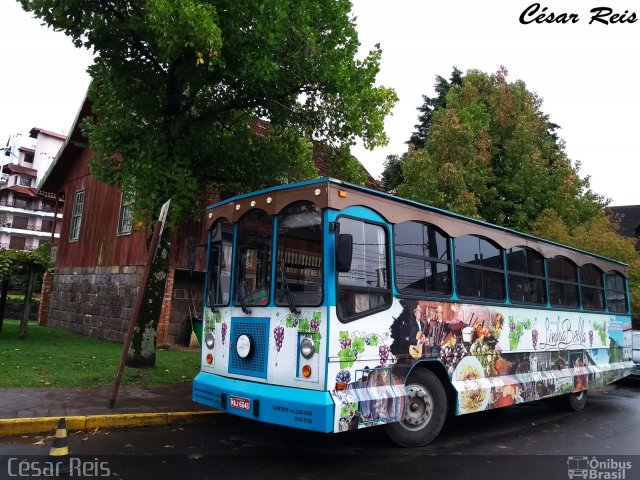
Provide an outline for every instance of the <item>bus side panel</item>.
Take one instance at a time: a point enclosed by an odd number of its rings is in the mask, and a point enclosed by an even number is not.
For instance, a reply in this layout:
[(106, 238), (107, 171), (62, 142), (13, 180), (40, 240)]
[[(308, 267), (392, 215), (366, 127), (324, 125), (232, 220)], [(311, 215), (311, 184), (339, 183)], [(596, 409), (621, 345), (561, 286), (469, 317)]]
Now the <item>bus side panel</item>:
[[(328, 343), (330, 359), (328, 374), (330, 390), (332, 380), (347, 382), (347, 389), (332, 392), (336, 406), (335, 432), (395, 421), (402, 394), (396, 387), (405, 381), (412, 368), (424, 361), (439, 361), (446, 370), (457, 395), (456, 414), (465, 414), (603, 386), (631, 373), (633, 364), (623, 358), (623, 328), (629, 317), (576, 311), (562, 311), (394, 298), (392, 309), (361, 319), (334, 327)], [(382, 405), (384, 415), (378, 415), (375, 409)], [(336, 318), (332, 308), (331, 319)]]

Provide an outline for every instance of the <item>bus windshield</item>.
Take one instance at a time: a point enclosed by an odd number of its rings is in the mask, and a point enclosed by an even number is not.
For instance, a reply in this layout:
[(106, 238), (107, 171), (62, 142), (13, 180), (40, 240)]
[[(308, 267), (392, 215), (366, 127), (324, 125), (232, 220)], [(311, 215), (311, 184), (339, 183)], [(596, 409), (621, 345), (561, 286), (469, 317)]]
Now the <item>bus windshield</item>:
[(317, 206), (306, 202), (299, 202), (288, 207), (280, 213), (278, 223), (277, 252), (276, 305), (287, 306), (289, 297), (295, 306), (317, 306), (321, 304), (323, 295), (322, 282), (322, 232), (321, 211)]
[(272, 231), (273, 218), (260, 210), (252, 210), (237, 223), (235, 275), (234, 302), (239, 305), (259, 306), (268, 304), (270, 291), (271, 277)]
[(208, 296), (209, 306), (225, 306), (229, 304), (231, 276), (232, 243), (233, 237), (233, 226), (223, 219), (216, 223), (212, 231), (211, 238), (211, 245), (209, 253), (209, 289)]

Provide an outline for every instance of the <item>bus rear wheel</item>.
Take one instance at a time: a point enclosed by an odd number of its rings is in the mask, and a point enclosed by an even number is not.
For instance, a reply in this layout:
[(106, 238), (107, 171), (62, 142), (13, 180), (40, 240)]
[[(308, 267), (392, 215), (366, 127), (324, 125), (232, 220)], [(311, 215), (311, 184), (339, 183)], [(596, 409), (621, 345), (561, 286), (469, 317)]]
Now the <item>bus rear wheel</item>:
[(567, 394), (560, 397), (559, 396), (559, 400), (563, 409), (565, 410), (577, 412), (581, 411), (584, 409), (587, 399), (587, 391), (585, 390), (580, 392)]
[(402, 447), (409, 447), (422, 446), (431, 442), (439, 433), (443, 427), (447, 412), (447, 399), (445, 390), (442, 384), (435, 374), (426, 369), (418, 368), (411, 375), (405, 385), (406, 396), (405, 403), (405, 410), (403, 418), (398, 422), (385, 425), (385, 431), (393, 442)]

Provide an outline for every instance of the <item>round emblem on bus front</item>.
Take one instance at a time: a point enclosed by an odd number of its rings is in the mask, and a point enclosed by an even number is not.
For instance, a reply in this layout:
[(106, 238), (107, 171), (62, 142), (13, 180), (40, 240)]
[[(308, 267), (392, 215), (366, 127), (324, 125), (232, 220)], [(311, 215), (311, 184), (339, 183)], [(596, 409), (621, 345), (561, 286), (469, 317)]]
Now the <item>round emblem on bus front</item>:
[(251, 351), (251, 340), (249, 336), (245, 334), (241, 334), (238, 338), (236, 342), (236, 350), (239, 357), (245, 359), (250, 355)]

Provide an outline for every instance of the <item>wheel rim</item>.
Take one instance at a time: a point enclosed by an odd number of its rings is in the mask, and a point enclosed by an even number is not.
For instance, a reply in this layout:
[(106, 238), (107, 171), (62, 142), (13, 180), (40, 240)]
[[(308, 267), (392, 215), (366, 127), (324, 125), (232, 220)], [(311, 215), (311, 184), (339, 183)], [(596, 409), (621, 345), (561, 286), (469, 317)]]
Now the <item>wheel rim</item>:
[(579, 401), (581, 401), (584, 396), (585, 392), (583, 391), (580, 392), (575, 394), (575, 399)]
[(424, 386), (414, 384), (405, 387), (406, 395), (405, 415), (402, 424), (406, 429), (415, 431), (424, 428), (432, 418), (434, 410), (434, 402), (433, 397), (429, 391)]

